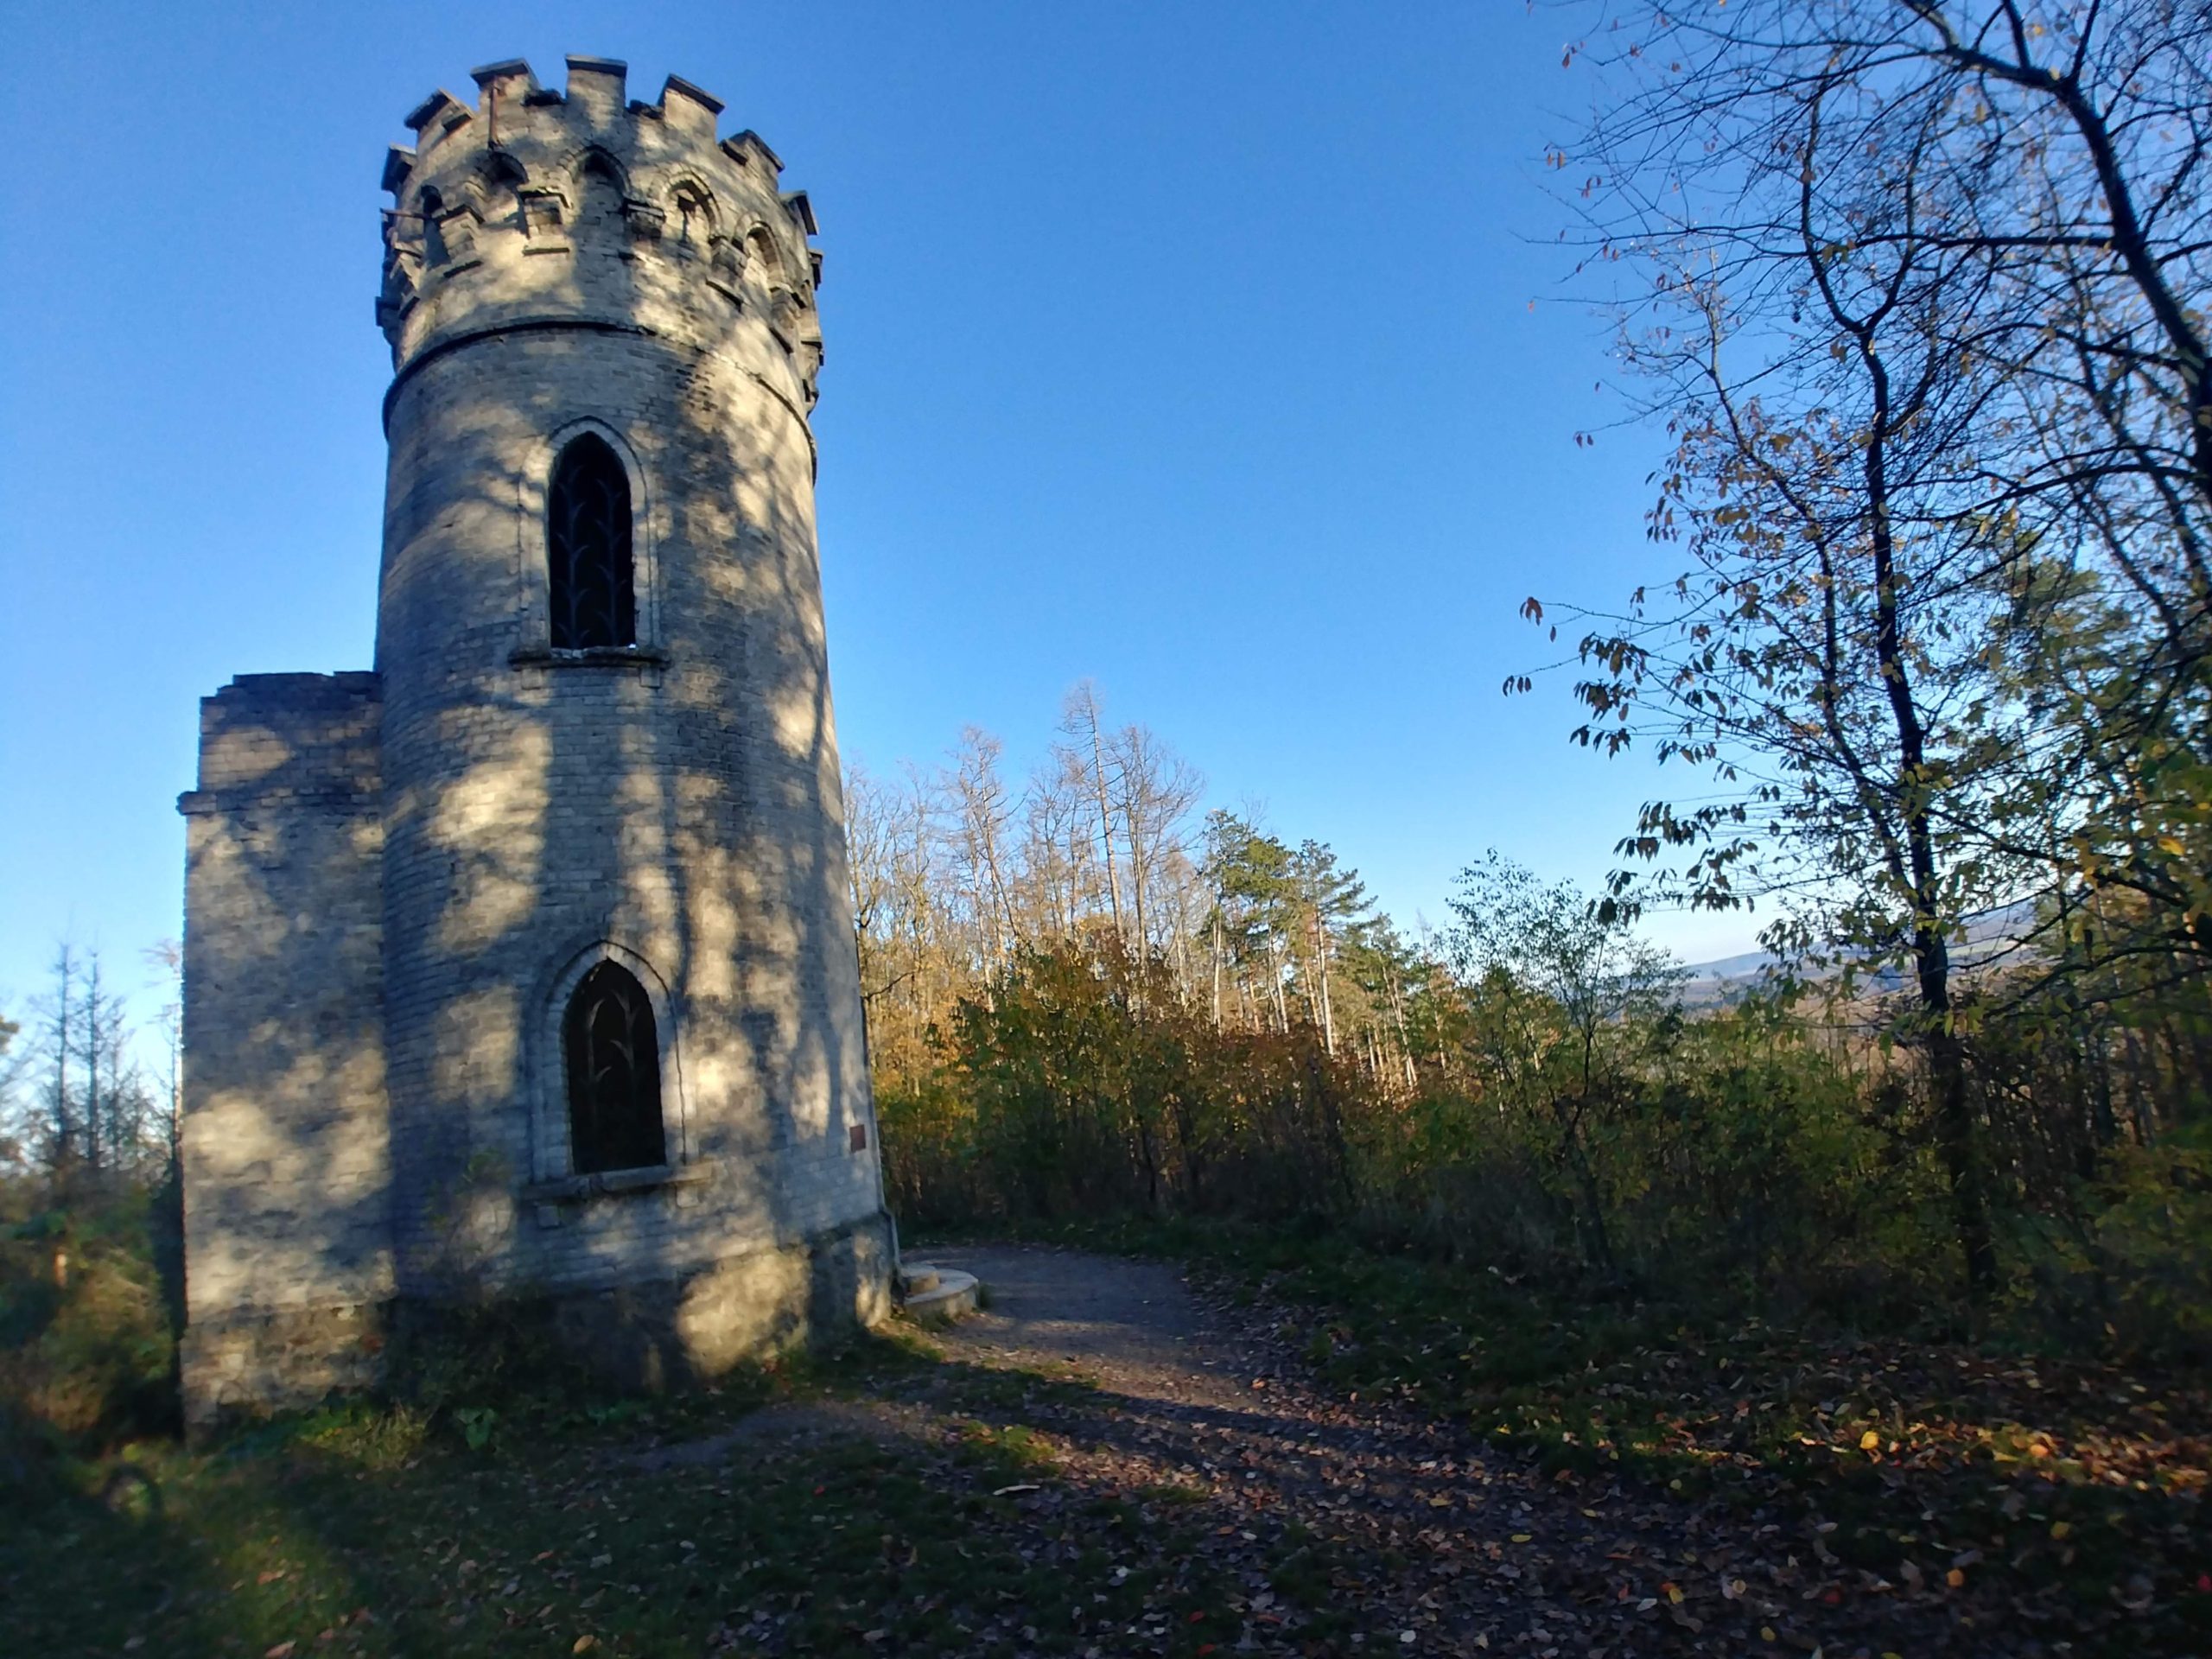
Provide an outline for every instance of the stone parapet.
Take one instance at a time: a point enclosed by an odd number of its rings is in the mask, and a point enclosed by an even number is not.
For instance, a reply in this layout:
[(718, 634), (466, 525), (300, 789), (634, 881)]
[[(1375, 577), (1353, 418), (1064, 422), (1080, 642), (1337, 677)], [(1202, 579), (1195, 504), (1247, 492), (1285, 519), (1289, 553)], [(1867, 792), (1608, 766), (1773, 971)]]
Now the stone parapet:
[(384, 283), (376, 308), (402, 383), (417, 361), (491, 332), (583, 326), (660, 335), (704, 349), (734, 348), (776, 382), (774, 391), (802, 410), (811, 406), (823, 350), (813, 298), (822, 274), (810, 202), (779, 188), (780, 160), (751, 132), (717, 142), (718, 99), (672, 76), (655, 105), (625, 99), (626, 66), (612, 60), (570, 57), (566, 94), (539, 87), (527, 64), (516, 60), (477, 70), (477, 104), (440, 91), (408, 116), (417, 143), (388, 156), (383, 180), (395, 203), (385, 217)]

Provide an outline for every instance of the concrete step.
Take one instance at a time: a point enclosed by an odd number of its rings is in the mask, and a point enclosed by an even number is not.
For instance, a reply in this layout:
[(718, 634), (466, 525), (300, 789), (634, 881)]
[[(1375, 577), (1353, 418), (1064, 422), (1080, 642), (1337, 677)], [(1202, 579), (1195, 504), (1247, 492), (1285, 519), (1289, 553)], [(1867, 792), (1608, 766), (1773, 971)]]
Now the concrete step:
[(899, 1270), (899, 1290), (902, 1296), (910, 1296), (936, 1288), (940, 1281), (939, 1269), (927, 1264), (915, 1263), (903, 1266)]
[(927, 1276), (931, 1282), (928, 1288), (908, 1292), (904, 1300), (905, 1311), (912, 1318), (933, 1319), (955, 1319), (976, 1312), (980, 1305), (981, 1284), (975, 1275), (957, 1269), (925, 1268), (918, 1263), (912, 1270)]

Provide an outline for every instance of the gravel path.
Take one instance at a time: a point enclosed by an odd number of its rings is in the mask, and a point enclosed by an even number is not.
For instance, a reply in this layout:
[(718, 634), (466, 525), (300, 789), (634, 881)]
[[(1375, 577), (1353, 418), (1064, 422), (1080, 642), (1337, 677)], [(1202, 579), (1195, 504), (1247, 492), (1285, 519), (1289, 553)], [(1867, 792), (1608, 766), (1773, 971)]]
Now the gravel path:
[(975, 1272), (988, 1287), (989, 1308), (940, 1336), (952, 1361), (1081, 1378), (1096, 1392), (1039, 1391), (1022, 1414), (1052, 1446), (1066, 1480), (1099, 1491), (1128, 1493), (1178, 1485), (1205, 1506), (1213, 1543), (1252, 1589), (1238, 1651), (1306, 1652), (1299, 1612), (1264, 1588), (1287, 1552), (1309, 1535), (1325, 1551), (1329, 1605), (1353, 1615), (1353, 1651), (1557, 1656), (1655, 1654), (2027, 1655), (2049, 1651), (2024, 1631), (1985, 1629), (1877, 1597), (1837, 1595), (1838, 1576), (1816, 1531), (1738, 1510), (1688, 1505), (1627, 1483), (1545, 1475), (1530, 1461), (1487, 1447), (1452, 1424), (1317, 1389), (1274, 1334), (1278, 1315), (1239, 1306), (1176, 1267), (1046, 1249), (968, 1247), (910, 1250), (909, 1258)]
[(1245, 1405), (1250, 1378), (1243, 1378), (1244, 1345), (1224, 1337), (1195, 1296), (1183, 1270), (1171, 1264), (1099, 1256), (1041, 1247), (950, 1248), (926, 1253), (929, 1262), (975, 1274), (986, 1286), (989, 1306), (942, 1334), (945, 1345), (957, 1355), (995, 1366), (1028, 1369), (1073, 1368), (1105, 1390), (1139, 1402)]

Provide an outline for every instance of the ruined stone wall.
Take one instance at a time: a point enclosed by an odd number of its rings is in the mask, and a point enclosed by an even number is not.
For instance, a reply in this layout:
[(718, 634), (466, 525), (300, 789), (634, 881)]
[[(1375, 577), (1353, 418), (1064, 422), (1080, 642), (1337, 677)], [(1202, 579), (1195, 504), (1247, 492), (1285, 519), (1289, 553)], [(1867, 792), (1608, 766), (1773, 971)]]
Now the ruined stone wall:
[(188, 1326), (182, 1358), (188, 1421), (203, 1425), (226, 1403), (303, 1403), (374, 1377), (381, 1307), (393, 1292), (381, 976), (379, 690), (373, 673), (245, 675), (202, 703), (199, 788), (179, 800), (187, 822), (182, 1155)]
[[(519, 64), (480, 71), (477, 107), (440, 95), (415, 114), (420, 145), (393, 161), (383, 321), (396, 358), (377, 664), (385, 684), (386, 990), (402, 1293), (435, 1297), (479, 1286), (557, 1292), (685, 1286), (673, 1319), (712, 1352), (747, 1300), (716, 1289), (721, 1263), (790, 1280), (772, 1300), (794, 1331), (829, 1317), (812, 1240), (881, 1236), (880, 1171), (862, 1040), (814, 530), (811, 400), (820, 353), (806, 204), (779, 191), (775, 157), (751, 135), (718, 143), (713, 99), (675, 80), (655, 107), (626, 104), (620, 65), (572, 59), (567, 95), (543, 91)], [(665, 1169), (579, 1179), (570, 1161), (557, 1023), (567, 990), (601, 956), (621, 961), (652, 994), (662, 1033)], [(547, 628), (544, 491), (561, 447), (584, 430), (602, 437), (630, 472), (639, 621), (636, 649), (552, 650)], [(842, 1322), (880, 1307), (888, 1243), (860, 1245)]]

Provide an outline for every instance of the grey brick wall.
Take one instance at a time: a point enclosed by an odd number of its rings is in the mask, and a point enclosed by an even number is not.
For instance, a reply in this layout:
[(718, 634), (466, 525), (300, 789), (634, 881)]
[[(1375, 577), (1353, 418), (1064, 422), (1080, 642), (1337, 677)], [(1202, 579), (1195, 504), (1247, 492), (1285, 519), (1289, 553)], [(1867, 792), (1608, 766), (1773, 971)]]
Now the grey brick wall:
[[(200, 789), (181, 798), (188, 844), (184, 987), (184, 1114), (181, 1125), (188, 1320), (203, 1336), (228, 1322), (289, 1310), (357, 1306), (388, 1299), (393, 1284), (388, 1205), (390, 1166), (380, 984), (382, 810), (378, 737), (380, 708), (374, 675), (243, 676), (202, 704)], [(219, 1385), (188, 1344), (185, 1363), (187, 1397), (212, 1396)]]
[[(861, 1037), (814, 526), (812, 439), (805, 418), (819, 353), (804, 208), (780, 194), (774, 156), (750, 137), (717, 144), (711, 100), (674, 82), (656, 107), (626, 105), (619, 69), (574, 60), (564, 101), (514, 67), (485, 73), (477, 108), (433, 101), (415, 156), (396, 165), (384, 320), (396, 354), (377, 663), (385, 684), (387, 1026), (395, 1101), (396, 1208), (403, 1286), (477, 1281), (588, 1286), (652, 1277), (852, 1224), (880, 1210), (880, 1183)], [(662, 993), (675, 1030), (664, 1113), (675, 1156), (713, 1167), (713, 1179), (683, 1187), (541, 1204), (518, 1194), (569, 1172), (554, 1001), (573, 963), (612, 947)], [(612, 442), (632, 470), (642, 649), (630, 660), (568, 660), (547, 649), (543, 496), (561, 444), (587, 429)]]

